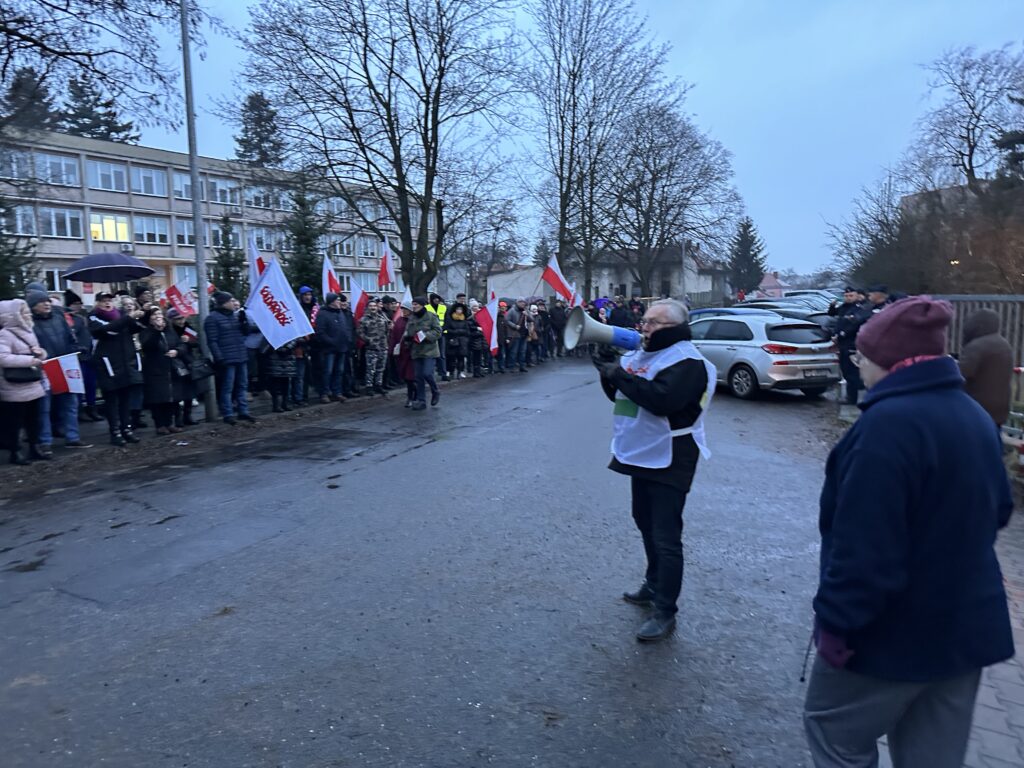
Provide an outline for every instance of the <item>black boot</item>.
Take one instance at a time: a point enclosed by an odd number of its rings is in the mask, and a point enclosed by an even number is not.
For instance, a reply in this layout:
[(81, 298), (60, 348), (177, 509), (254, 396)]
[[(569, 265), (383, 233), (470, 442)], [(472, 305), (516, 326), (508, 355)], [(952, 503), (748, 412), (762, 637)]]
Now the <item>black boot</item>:
[(134, 444), (141, 442), (140, 438), (134, 434), (131, 429), (125, 429), (121, 431), (121, 435), (126, 442)]
[(10, 464), (17, 465), (27, 465), (31, 462), (21, 454), (19, 450), (15, 449), (15, 450), (10, 451)]
[(110, 436), (110, 443), (117, 447), (123, 447), (127, 444), (125, 439), (117, 432), (112, 432)]
[(182, 426), (195, 426), (199, 423), (192, 419), (192, 403), (190, 399), (184, 403), (183, 410)]
[(97, 412), (96, 407), (89, 405), (84, 408), (83, 411), (84, 415), (92, 422), (99, 422), (104, 420), (103, 416)]
[(142, 410), (131, 410), (131, 429), (141, 429), (148, 428), (149, 424), (142, 418)]
[(638, 606), (649, 608), (653, 607), (654, 592), (646, 582), (639, 589), (634, 592), (626, 592), (622, 594), (625, 601)]
[(272, 406), (272, 413), (279, 413), (283, 412), (280, 403), (280, 395), (275, 392), (271, 392)]

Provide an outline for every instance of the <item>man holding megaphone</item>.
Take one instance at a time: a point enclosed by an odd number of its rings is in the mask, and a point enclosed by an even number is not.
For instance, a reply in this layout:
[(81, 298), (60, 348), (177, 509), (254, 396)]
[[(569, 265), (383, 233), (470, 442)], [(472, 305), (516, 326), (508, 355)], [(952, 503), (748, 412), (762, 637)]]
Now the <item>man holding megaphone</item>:
[[(601, 386), (614, 404), (614, 434), (611, 446), (613, 457), (608, 468), (631, 477), (632, 515), (642, 536), (647, 562), (645, 580), (637, 591), (624, 593), (625, 601), (654, 610), (637, 632), (637, 640), (648, 642), (664, 639), (673, 632), (683, 574), (682, 519), (684, 506), (700, 455), (708, 457), (703, 418), (713, 394), (716, 380), (715, 368), (692, 345), (686, 305), (670, 298), (654, 302), (642, 318), (642, 336), (631, 343), (620, 334), (613, 343), (621, 347), (636, 347), (619, 358), (607, 344), (593, 360), (601, 375)], [(585, 329), (572, 341), (593, 341)]]

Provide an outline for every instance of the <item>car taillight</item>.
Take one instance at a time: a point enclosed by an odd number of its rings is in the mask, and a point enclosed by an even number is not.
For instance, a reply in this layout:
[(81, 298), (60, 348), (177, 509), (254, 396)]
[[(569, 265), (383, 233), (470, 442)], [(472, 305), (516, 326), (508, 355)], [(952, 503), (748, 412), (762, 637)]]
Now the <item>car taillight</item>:
[(769, 354), (775, 355), (796, 354), (800, 353), (800, 348), (794, 346), (770, 343), (762, 346), (762, 349)]

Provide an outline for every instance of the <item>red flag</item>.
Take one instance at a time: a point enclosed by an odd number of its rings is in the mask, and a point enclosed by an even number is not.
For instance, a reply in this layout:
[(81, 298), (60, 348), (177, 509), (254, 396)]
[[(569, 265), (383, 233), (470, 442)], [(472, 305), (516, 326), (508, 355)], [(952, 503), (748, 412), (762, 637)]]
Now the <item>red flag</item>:
[(51, 394), (56, 395), (70, 393), (85, 394), (84, 381), (78, 359), (78, 352), (46, 360), (43, 364), (43, 370), (48, 381)]
[(354, 319), (356, 324), (360, 321), (364, 313), (370, 297), (353, 279), (351, 294), (351, 305)]
[(338, 277), (334, 269), (329, 257), (325, 255), (323, 260), (322, 279), (322, 296), (325, 297), (329, 293), (341, 294), (341, 285)]
[(475, 320), (481, 329), (484, 336), (488, 339), (489, 349), (492, 355), (496, 355), (498, 350), (498, 299), (494, 297), (492, 291), (492, 299), (486, 306), (480, 309), (474, 317)]
[(543, 280), (550, 285), (556, 294), (568, 301), (572, 300), (573, 293), (561, 271), (557, 260), (557, 256), (553, 254), (550, 258), (542, 276)]
[(395, 269), (393, 257), (390, 250), (386, 236), (383, 240), (383, 249), (378, 279), (378, 287), (382, 288), (390, 284), (395, 282)]

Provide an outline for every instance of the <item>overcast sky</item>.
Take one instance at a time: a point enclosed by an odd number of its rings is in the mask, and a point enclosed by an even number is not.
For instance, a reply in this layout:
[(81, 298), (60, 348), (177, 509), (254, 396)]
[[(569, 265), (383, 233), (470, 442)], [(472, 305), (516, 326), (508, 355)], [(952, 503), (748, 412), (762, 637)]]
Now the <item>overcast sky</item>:
[[(984, 49), (1020, 42), (1024, 29), (1024, 1), (1015, 0), (714, 0), (636, 0), (638, 12), (646, 14), (658, 37), (672, 44), (668, 73), (694, 84), (686, 105), (699, 125), (733, 152), (737, 186), (767, 246), (771, 266), (810, 271), (831, 261), (825, 223), (842, 219), (862, 186), (874, 183), (888, 165), (894, 164), (914, 136), (914, 122), (924, 112), (927, 75), (921, 67), (949, 48), (971, 45)], [(243, 55), (231, 41), (211, 36), (205, 60), (195, 62), (201, 154), (229, 158), (234, 152), (232, 130), (210, 114), (216, 98), (231, 94), (234, 77), (242, 75)], [(245, 26), (250, 0), (207, 0), (206, 6), (230, 25)], [(174, 135), (158, 129), (143, 129), (142, 143), (180, 151), (188, 149), (183, 131)]]

